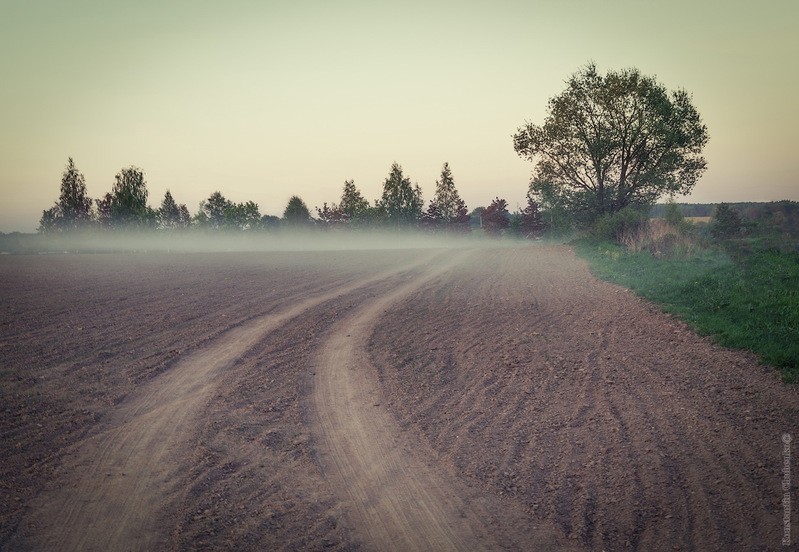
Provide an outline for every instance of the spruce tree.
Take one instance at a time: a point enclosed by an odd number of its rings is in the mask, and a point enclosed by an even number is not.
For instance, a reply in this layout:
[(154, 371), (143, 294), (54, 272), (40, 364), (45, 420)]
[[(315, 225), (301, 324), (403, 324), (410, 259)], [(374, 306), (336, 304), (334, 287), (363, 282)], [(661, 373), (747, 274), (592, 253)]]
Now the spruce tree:
[(445, 162), (442, 168), (440, 179), (436, 181), (436, 191), (432, 201), (436, 204), (444, 221), (448, 223), (452, 222), (457, 216), (459, 207), (461, 200), (455, 185), (449, 165)]
[(175, 228), (178, 224), (180, 214), (180, 210), (169, 190), (167, 190), (158, 213), (159, 220), (162, 227), (167, 228)]
[(87, 193), (84, 176), (76, 168), (73, 160), (70, 156), (61, 181), (61, 191), (58, 204), (61, 217), (61, 227), (65, 229), (73, 229), (86, 225), (91, 219), (92, 200)]
[(73, 230), (87, 226), (92, 220), (92, 200), (87, 193), (84, 176), (76, 168), (73, 160), (70, 156), (61, 180), (59, 199), (51, 209), (44, 211), (39, 226), (39, 232), (66, 231)]

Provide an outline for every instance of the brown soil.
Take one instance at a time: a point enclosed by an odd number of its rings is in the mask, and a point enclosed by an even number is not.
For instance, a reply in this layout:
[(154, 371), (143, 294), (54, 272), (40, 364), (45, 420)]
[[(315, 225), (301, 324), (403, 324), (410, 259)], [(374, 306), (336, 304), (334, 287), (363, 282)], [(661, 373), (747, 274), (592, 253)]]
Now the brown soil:
[(781, 434), (797, 426), (798, 394), (745, 354), (722, 350), (621, 289), (595, 281), (567, 249), (534, 247), (516, 249), (258, 254), (7, 257), (0, 259), (0, 350), (3, 356), (0, 486), (0, 547), (7, 549), (116, 550), (147, 549), (564, 549), (773, 549), (782, 535), (780, 499)]
[(799, 428), (799, 389), (781, 384), (774, 369), (760, 366), (750, 354), (722, 349), (626, 290), (591, 278), (585, 264), (561, 248), (480, 251), (479, 258), (437, 285), (427, 286), (383, 315), (370, 342), (373, 363), (379, 367), (383, 391), (403, 430), (431, 444), (440, 465), (491, 494), (506, 497), (509, 503), (521, 504), (533, 519), (552, 522), (571, 539), (593, 550), (776, 550), (782, 538), (781, 472), (782, 434)]

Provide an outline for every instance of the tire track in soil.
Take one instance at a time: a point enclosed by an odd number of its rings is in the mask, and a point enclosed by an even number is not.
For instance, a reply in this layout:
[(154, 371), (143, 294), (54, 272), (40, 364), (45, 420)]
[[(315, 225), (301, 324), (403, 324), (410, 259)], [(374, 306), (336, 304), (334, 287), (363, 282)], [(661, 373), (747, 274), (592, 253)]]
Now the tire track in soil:
[(65, 463), (66, 476), (57, 490), (43, 493), (32, 507), (28, 522), (32, 535), (22, 535), (23, 545), (45, 550), (80, 551), (150, 550), (165, 549), (169, 531), (160, 515), (177, 496), (181, 470), (180, 451), (197, 422), (196, 416), (221, 380), (225, 370), (273, 331), (304, 312), (336, 298), (411, 270), (431, 259), (424, 255), (419, 261), (314, 295), (281, 312), (258, 317), (232, 329), (182, 359), (166, 372), (150, 382), (112, 414), (106, 430), (79, 444)]
[[(490, 512), (459, 482), (429, 461), (429, 451), (403, 431), (388, 410), (383, 406), (377, 372), (370, 362), (367, 349), (372, 330), (386, 309), (458, 265), (464, 255), (460, 255), (371, 301), (338, 323), (324, 345), (316, 362), (312, 410), (321, 463), (336, 492), (346, 505), (348, 519), (358, 539), (369, 550), (492, 550), (506, 547), (507, 543), (496, 544), (491, 533), (492, 519), (502, 513)], [(562, 549), (553, 533), (541, 527), (540, 534), (525, 536), (526, 549), (543, 550)]]

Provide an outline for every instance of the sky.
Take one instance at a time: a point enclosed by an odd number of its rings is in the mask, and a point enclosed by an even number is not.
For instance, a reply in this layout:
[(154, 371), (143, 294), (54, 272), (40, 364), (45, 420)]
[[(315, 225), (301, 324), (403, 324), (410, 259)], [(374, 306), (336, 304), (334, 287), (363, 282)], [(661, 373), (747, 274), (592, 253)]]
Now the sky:
[(514, 152), (511, 135), (527, 121), (543, 124), (548, 100), (564, 90), (567, 78), (593, 60), (601, 72), (632, 67), (653, 76), (669, 90), (687, 89), (708, 130), (707, 170), (686, 202), (799, 200), (799, 166), (797, 155), (799, 120), (799, 3), (792, 0), (754, 2), (693, 0), (649, 1), (404, 1), (274, 2), (261, 0), (193, 1), (0, 0), (0, 231), (35, 231), (42, 213), (58, 199), (61, 174), (70, 156), (85, 176), (89, 195), (98, 198), (110, 190), (121, 168), (137, 165), (146, 173), (150, 206), (158, 207), (167, 189), (194, 214), (200, 201), (218, 190), (233, 202), (255, 201), (263, 214), (281, 215), (290, 195), (300, 195), (310, 208), (339, 200), (344, 181), (351, 178), (369, 201), (378, 198), (393, 161), (431, 198), (444, 161), (449, 163), (459, 192), (470, 208), (488, 204), (496, 195), (507, 200), (512, 210), (523, 204), (533, 166)]

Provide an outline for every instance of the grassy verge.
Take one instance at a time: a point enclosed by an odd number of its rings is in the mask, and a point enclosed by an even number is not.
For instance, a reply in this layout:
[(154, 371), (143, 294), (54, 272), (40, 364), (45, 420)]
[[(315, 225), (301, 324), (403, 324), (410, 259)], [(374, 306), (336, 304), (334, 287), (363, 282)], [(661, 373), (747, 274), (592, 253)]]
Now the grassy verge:
[(598, 244), (582, 241), (575, 244), (578, 254), (590, 262), (592, 270), (598, 277), (627, 287), (685, 320), (700, 333), (713, 336), (724, 346), (751, 350), (760, 356), (764, 362), (779, 367), (786, 382), (799, 383), (799, 254), (772, 250), (754, 252), (743, 256), (736, 255), (734, 260), (721, 250), (703, 250), (688, 257), (656, 258), (646, 251), (630, 252), (619, 246), (606, 243)]

